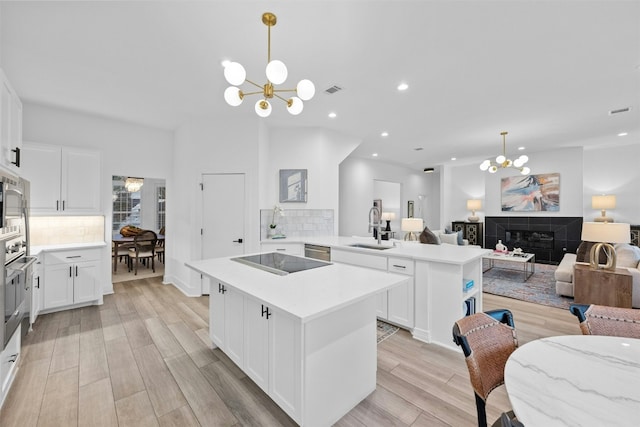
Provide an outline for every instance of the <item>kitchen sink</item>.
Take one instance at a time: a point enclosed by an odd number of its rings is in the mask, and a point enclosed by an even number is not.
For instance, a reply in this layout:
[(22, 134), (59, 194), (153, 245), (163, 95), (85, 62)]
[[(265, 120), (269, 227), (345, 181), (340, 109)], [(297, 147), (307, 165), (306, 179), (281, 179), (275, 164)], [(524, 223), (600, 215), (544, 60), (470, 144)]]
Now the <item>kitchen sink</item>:
[(369, 244), (357, 243), (355, 244), (348, 245), (348, 246), (356, 248), (362, 248), (378, 250), (384, 250), (393, 248), (391, 246), (387, 246), (375, 245)]

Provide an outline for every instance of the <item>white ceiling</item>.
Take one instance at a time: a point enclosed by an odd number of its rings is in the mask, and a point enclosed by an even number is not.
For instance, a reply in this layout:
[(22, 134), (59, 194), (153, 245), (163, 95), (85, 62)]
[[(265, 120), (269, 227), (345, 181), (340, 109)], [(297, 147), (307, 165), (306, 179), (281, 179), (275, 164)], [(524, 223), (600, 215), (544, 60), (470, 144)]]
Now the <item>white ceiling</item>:
[[(299, 79), (310, 78), (316, 85), (316, 94), (299, 116), (290, 116), (276, 99), (273, 115), (265, 120), (268, 126), (326, 127), (364, 140), (354, 154), (366, 157), (377, 151), (380, 160), (421, 168), (452, 161), (465, 162), (497, 155), (501, 149), (500, 131), (508, 130), (507, 151), (514, 154), (517, 146), (525, 146), (527, 153), (567, 146), (640, 143), (640, 0), (570, 1), (480, 1), (388, 1), (249, 1), (55, 2), (0, 2), (1, 60), (6, 74), (23, 100), (81, 111), (172, 130), (193, 117), (216, 119), (233, 109), (222, 100), (226, 86), (221, 61), (228, 58), (243, 63), (250, 79), (264, 84), (268, 29), (260, 22), (263, 11), (275, 12), (279, 21), (272, 31), (272, 59), (282, 59), (289, 68), (289, 80), (281, 87), (292, 88)], [(254, 95), (233, 112), (257, 121), (253, 108)], [(610, 116), (608, 110), (632, 106), (631, 112)], [(344, 90), (330, 96), (323, 91), (335, 84)], [(410, 84), (406, 93), (395, 90), (400, 81)], [(339, 115), (334, 120), (326, 117), (331, 110)], [(629, 132), (627, 137), (617, 137), (618, 132)], [(382, 139), (380, 132), (388, 131), (390, 135)]]

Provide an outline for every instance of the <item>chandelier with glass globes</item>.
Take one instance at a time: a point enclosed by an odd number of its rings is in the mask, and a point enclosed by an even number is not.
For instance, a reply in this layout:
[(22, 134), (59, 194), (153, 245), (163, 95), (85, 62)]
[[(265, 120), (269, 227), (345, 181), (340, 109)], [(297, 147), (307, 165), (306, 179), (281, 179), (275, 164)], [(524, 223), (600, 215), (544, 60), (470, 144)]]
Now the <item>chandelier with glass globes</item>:
[[(239, 106), (246, 95), (262, 94), (262, 98), (255, 103), (255, 110), (259, 117), (267, 117), (271, 114), (272, 108), (270, 101), (275, 97), (287, 103), (287, 111), (293, 115), (299, 115), (303, 109), (303, 102), (311, 99), (315, 93), (315, 86), (310, 80), (304, 79), (299, 82), (295, 89), (276, 89), (275, 86), (283, 83), (287, 80), (288, 72), (286, 65), (281, 60), (271, 60), (271, 27), (276, 25), (277, 19), (273, 13), (265, 12), (262, 16), (262, 21), (268, 28), (268, 56), (266, 70), (267, 81), (263, 86), (245, 78), (246, 72), (243, 66), (237, 62), (229, 62), (224, 69), (225, 80), (232, 85), (225, 90), (224, 97), (227, 103), (232, 106)], [(253, 92), (244, 92), (238, 87), (245, 82), (261, 89)], [(293, 92), (297, 95), (286, 98), (278, 95), (285, 92)]]
[(506, 157), (506, 136), (509, 132), (504, 131), (499, 134), (503, 136), (503, 152), (495, 158), (495, 163), (488, 159), (482, 162), (479, 167), (483, 171), (488, 171), (491, 173), (496, 173), (499, 168), (513, 168), (519, 170), (522, 175), (526, 175), (530, 173), (530, 168), (523, 165), (530, 159), (526, 155), (522, 155), (517, 159), (512, 161)]

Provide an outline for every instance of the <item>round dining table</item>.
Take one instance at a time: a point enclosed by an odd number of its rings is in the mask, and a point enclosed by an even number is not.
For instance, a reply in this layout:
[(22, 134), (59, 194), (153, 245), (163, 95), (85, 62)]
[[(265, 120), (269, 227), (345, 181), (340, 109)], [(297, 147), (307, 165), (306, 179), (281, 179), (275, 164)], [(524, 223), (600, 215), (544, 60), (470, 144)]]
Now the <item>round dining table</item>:
[(508, 359), (505, 369), (505, 385), (515, 415), (526, 427), (579, 426), (623, 426), (640, 425), (640, 339), (590, 335), (571, 335), (545, 338), (529, 342), (518, 348)]

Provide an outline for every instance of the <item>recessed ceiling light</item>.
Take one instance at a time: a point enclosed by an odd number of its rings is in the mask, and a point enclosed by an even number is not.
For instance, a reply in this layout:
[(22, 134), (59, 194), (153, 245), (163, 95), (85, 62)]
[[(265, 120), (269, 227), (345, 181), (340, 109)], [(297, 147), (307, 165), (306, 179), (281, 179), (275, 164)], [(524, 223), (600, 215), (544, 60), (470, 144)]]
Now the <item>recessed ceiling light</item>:
[(337, 114), (334, 112), (330, 112), (328, 115), (329, 118), (336, 118)]
[(458, 159), (456, 157), (452, 157), (451, 160), (454, 161)]
[(378, 155), (378, 153), (373, 153), (372, 155), (373, 157), (377, 157)]
[(404, 83), (401, 83), (397, 86), (397, 90), (400, 91), (404, 91), (408, 89), (408, 84), (403, 82)]
[(629, 134), (626, 132), (620, 132), (622, 133), (618, 133), (617, 136), (626, 136)]
[(518, 150), (523, 151), (521, 150), (525, 150), (525, 147), (523, 146), (519, 147), (518, 146)]
[(383, 137), (385, 137), (389, 136), (389, 133), (385, 131), (381, 133), (382, 138)]

